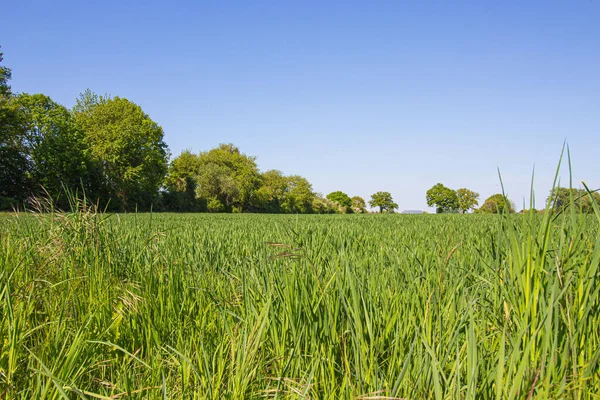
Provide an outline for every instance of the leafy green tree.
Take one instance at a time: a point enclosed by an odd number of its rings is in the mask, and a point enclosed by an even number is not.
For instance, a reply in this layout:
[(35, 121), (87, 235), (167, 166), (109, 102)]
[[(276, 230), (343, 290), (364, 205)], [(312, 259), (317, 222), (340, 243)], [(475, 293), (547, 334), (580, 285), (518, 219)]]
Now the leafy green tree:
[(594, 213), (593, 202), (600, 205), (600, 194), (597, 192), (592, 192), (591, 198), (589, 194), (585, 189), (583, 189), (557, 187), (551, 190), (548, 200), (550, 201), (550, 207), (554, 212), (564, 210), (569, 211), (573, 204), (573, 210), (578, 213)]
[(427, 205), (431, 207), (435, 205), (437, 213), (451, 212), (457, 210), (459, 207), (459, 198), (456, 192), (440, 183), (438, 183), (427, 191), (426, 196)]
[(29, 195), (31, 187), (31, 179), (29, 179), (30, 163), (26, 156), (26, 153), (20, 139), (19, 129), (14, 121), (17, 117), (4, 107), (0, 105), (0, 197), (8, 198), (17, 201), (23, 200)]
[(275, 170), (269, 170), (261, 174), (261, 181), (260, 186), (256, 191), (251, 201), (251, 208), (258, 211), (273, 213), (278, 213), (283, 212), (282, 205), (286, 193), (288, 189), (288, 180), (281, 171)]
[(225, 207), (221, 201), (216, 197), (212, 197), (208, 202), (207, 208), (209, 212), (213, 212), (213, 213), (226, 211)]
[[(8, 82), (12, 78), (12, 73), (11, 69), (5, 66), (0, 65), (0, 98), (7, 98), (11, 96), (11, 88)], [(0, 63), (4, 62), (3, 61), (3, 52), (0, 51)]]
[[(6, 208), (15, 203), (26, 198), (29, 195), (31, 182), (29, 178), (30, 163), (26, 155), (24, 139), (25, 133), (21, 116), (17, 109), (9, 105), (12, 98), (11, 88), (8, 82), (11, 78), (11, 70), (4, 66), (0, 65), (0, 200), (6, 199), (0, 202), (0, 209)], [(0, 51), (0, 62), (3, 62), (3, 53)]]
[(200, 163), (198, 155), (188, 150), (184, 150), (181, 154), (171, 161), (167, 175), (164, 184), (166, 191), (161, 191), (162, 206), (164, 210), (183, 212), (202, 211), (206, 211), (206, 199), (199, 199), (196, 193), (198, 187), (197, 178)]
[(73, 112), (76, 121), (84, 131), (86, 140), (90, 147), (92, 157), (97, 162), (100, 173), (102, 190), (111, 198), (111, 204), (115, 204), (121, 210), (132, 210), (136, 208), (147, 209), (156, 197), (167, 172), (169, 152), (167, 146), (163, 140), (164, 136), (163, 129), (144, 112), (140, 106), (124, 98), (95, 98), (97, 103), (89, 102), (83, 107), (76, 106)]
[(345, 193), (341, 191), (336, 191), (328, 194), (326, 198), (331, 201), (337, 206), (338, 212), (343, 213), (349, 213), (353, 212), (352, 207), (352, 201), (350, 197)]
[(312, 186), (307, 179), (297, 175), (294, 175), (287, 177), (287, 189), (282, 202), (282, 210), (287, 213), (308, 213), (312, 212), (312, 205), (316, 195), (312, 190)]
[(341, 206), (347, 207), (351, 207), (352, 203), (352, 201), (350, 197), (345, 193), (341, 191), (335, 191), (330, 193), (325, 197), (328, 199), (340, 205)]
[(237, 147), (231, 144), (222, 144), (218, 147), (207, 152), (200, 153), (199, 158), (198, 174), (196, 178), (198, 186), (197, 192), (199, 197), (205, 198), (210, 203), (216, 204), (213, 200), (218, 200), (223, 206), (223, 211), (243, 210), (249, 206), (253, 197), (261, 182), (261, 177), (254, 158), (241, 153)]
[[(597, 191), (593, 191), (591, 195), (587, 194), (586, 199), (582, 208), (582, 212), (587, 213), (594, 213), (594, 208), (592, 202), (594, 202), (599, 208), (600, 206), (600, 195)], [(586, 190), (582, 189), (582, 192)]]
[(21, 94), (11, 99), (10, 104), (19, 115), (23, 133), (22, 144), (23, 155), (29, 162), (29, 168), (28, 175), (36, 192), (42, 187), (56, 200), (64, 189), (75, 191), (81, 188), (89, 190), (92, 184), (89, 172), (91, 165), (91, 161), (83, 133), (72, 120), (71, 115), (67, 109), (53, 101), (49, 97), (42, 94)]
[(470, 190), (465, 188), (461, 188), (456, 191), (458, 198), (458, 208), (463, 214), (473, 209), (478, 205), (479, 193)]
[(202, 211), (206, 209), (206, 199), (199, 199), (196, 192), (198, 187), (197, 180), (200, 165), (199, 156), (186, 149), (170, 163), (164, 185), (167, 191), (162, 193), (163, 203), (163, 207), (171, 211), (185, 212)]
[(313, 201), (312, 206), (312, 212), (319, 214), (334, 214), (339, 211), (339, 207), (336, 203), (317, 193)]
[(515, 213), (515, 206), (507, 197), (502, 194), (495, 194), (486, 199), (484, 203), (476, 212), (481, 213), (485, 213), (489, 214), (494, 213), (506, 213), (504, 212)]
[(107, 95), (101, 96), (95, 93), (88, 88), (84, 92), (80, 93), (77, 99), (76, 98), (76, 103), (71, 110), (75, 117), (90, 113), (92, 109), (96, 106), (105, 102), (111, 98)]
[(384, 192), (380, 191), (373, 194), (369, 203), (371, 207), (379, 207), (379, 213), (388, 212), (392, 212), (398, 208), (398, 204), (394, 203), (392, 196), (389, 192)]
[(366, 208), (366, 204), (365, 200), (361, 197), (357, 196), (355, 196), (351, 198), (351, 206), (354, 213), (365, 213), (367, 212)]
[(554, 211), (558, 211), (563, 209), (569, 207), (572, 202), (571, 199), (573, 199), (573, 203), (575, 204), (579, 203), (579, 194), (577, 189), (572, 189), (560, 187), (556, 187), (551, 190), (548, 200), (550, 201), (550, 206)]
[[(195, 182), (196, 178), (200, 170), (200, 157), (189, 150), (185, 150), (169, 164), (168, 173), (165, 179), (165, 185), (168, 191), (172, 192), (179, 191), (186, 191), (190, 179)], [(198, 186), (195, 183), (194, 186)]]

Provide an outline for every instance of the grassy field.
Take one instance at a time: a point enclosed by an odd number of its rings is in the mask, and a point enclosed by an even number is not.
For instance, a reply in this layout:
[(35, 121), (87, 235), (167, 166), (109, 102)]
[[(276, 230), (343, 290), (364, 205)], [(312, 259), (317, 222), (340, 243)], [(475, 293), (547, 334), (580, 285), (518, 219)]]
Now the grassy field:
[(551, 215), (331, 215), (323, 216), (170, 214), (104, 215), (83, 211), (71, 214), (0, 216), (0, 398), (178, 398), (449, 399), (600, 399), (600, 249), (597, 216)]

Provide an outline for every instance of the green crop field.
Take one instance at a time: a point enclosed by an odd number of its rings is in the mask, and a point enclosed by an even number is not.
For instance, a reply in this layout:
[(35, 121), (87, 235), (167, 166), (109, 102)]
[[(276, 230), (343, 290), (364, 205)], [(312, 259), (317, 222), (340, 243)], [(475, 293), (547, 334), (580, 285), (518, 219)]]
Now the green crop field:
[(102, 215), (87, 210), (66, 214), (5, 214), (0, 216), (0, 398), (164, 398), (461, 399), (600, 399), (600, 251), (598, 219), (595, 215), (290, 215), (152, 214)]

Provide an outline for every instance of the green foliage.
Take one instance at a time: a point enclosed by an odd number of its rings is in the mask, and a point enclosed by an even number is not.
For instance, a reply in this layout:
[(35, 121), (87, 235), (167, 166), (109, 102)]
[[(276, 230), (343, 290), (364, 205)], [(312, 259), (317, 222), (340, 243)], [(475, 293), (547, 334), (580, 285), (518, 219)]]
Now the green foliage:
[(72, 110), (75, 117), (81, 116), (86, 114), (91, 113), (92, 109), (98, 105), (104, 103), (111, 98), (108, 96), (100, 96), (92, 91), (88, 87), (84, 92), (80, 93)]
[(209, 199), (217, 199), (228, 212), (234, 207), (242, 210), (248, 207), (251, 199), (260, 184), (260, 174), (254, 158), (241, 153), (238, 148), (231, 144), (221, 144), (219, 147), (199, 154), (197, 161), (197, 170), (196, 177), (198, 197)]
[(312, 204), (312, 212), (319, 214), (332, 214), (339, 213), (340, 209), (338, 205), (334, 202), (324, 197), (320, 194), (316, 194)]
[(279, 213), (283, 212), (282, 205), (286, 194), (288, 190), (288, 180), (281, 171), (275, 170), (270, 170), (261, 174), (261, 185), (253, 197), (252, 202), (252, 208), (255, 210), (272, 213)]
[(94, 98), (89, 93), (85, 96), (85, 101), (80, 100), (74, 111), (75, 120), (83, 130), (92, 156), (100, 169), (101, 189), (111, 200), (112, 204), (122, 210), (147, 209), (155, 199), (167, 172), (168, 148), (163, 139), (164, 134), (161, 127), (142, 111), (140, 106), (124, 98)]
[[(0, 64), (0, 196), (5, 198), (2, 204), (10, 204), (14, 201), (25, 199), (28, 195), (30, 191), (30, 180), (27, 175), (30, 168), (30, 164), (25, 154), (23, 140), (24, 136), (24, 132), (21, 119), (17, 110), (9, 106), (9, 102), (12, 97), (10, 86), (8, 82), (11, 78), (11, 70)], [(3, 62), (3, 55), (0, 51), (0, 62)]]
[[(167, 207), (172, 207), (174, 195), (189, 189), (190, 185), (196, 186), (196, 201), (205, 201), (210, 212), (240, 212), (245, 211), (279, 213), (298, 213), (327, 212), (317, 200), (310, 183), (299, 175), (285, 176), (278, 170), (270, 170), (260, 174), (254, 158), (241, 153), (238, 148), (231, 144), (222, 144), (217, 148), (196, 155), (187, 150), (171, 162), (165, 184), (167, 192), (164, 196)], [(184, 209), (180, 208), (166, 208), (179, 211)], [(320, 209), (315, 211), (314, 206)]]
[(162, 193), (163, 201), (163, 205), (166, 210), (183, 212), (206, 211), (206, 198), (197, 198), (197, 188), (198, 190), (197, 178), (200, 168), (200, 161), (198, 155), (194, 154), (190, 150), (185, 150), (170, 163), (164, 185), (168, 191)]
[(387, 212), (392, 213), (398, 208), (398, 204), (394, 203), (391, 194), (388, 192), (384, 192), (380, 191), (373, 194), (369, 203), (371, 207), (379, 207), (379, 213)]
[(40, 195), (42, 188), (54, 199), (58, 199), (65, 189), (72, 191), (83, 188), (89, 190), (91, 184), (90, 175), (91, 161), (82, 132), (72, 120), (70, 113), (66, 108), (53, 101), (47, 96), (40, 94), (21, 94), (11, 99), (9, 105), (18, 114), (22, 129), (22, 135), (19, 140), (22, 145), (20, 149), (22, 158), (28, 160), (28, 168), (26, 175), (30, 180), (29, 186)]
[(585, 189), (581, 189), (557, 187), (551, 190), (548, 200), (553, 211), (556, 212), (568, 210), (572, 208), (574, 212), (581, 213), (586, 213), (590, 214), (594, 212), (593, 202), (600, 206), (600, 194), (597, 192), (592, 192), (591, 196)]
[(351, 206), (354, 213), (358, 213), (362, 214), (367, 212), (366, 207), (366, 203), (364, 199), (359, 196), (355, 196), (351, 198)]
[(458, 199), (458, 208), (462, 213), (466, 213), (471, 210), (478, 206), (478, 200), (480, 194), (465, 188), (459, 188), (456, 192)]
[(326, 198), (334, 203), (337, 212), (341, 214), (350, 214), (354, 211), (352, 208), (352, 199), (346, 193), (339, 191), (329, 193)]
[(340, 191), (335, 191), (330, 193), (325, 197), (328, 199), (332, 201), (338, 205), (340, 207), (346, 208), (350, 208), (352, 205), (352, 201), (350, 197), (345, 193)]
[[(11, 70), (0, 65), (0, 196), (5, 199), (4, 204), (22, 204), (29, 196), (44, 193), (68, 206), (63, 191), (72, 192), (81, 190), (90, 198), (110, 210), (146, 210), (187, 212), (194, 211), (229, 212), (309, 213), (339, 213), (366, 212), (364, 201), (358, 197), (352, 199), (342, 192), (332, 192), (326, 200), (315, 194), (309, 181), (299, 175), (285, 176), (279, 171), (273, 170), (260, 173), (254, 157), (243, 154), (232, 144), (222, 144), (217, 148), (197, 154), (185, 150), (169, 164), (169, 155), (162, 128), (145, 114), (139, 106), (124, 98), (100, 96), (88, 89), (80, 94), (71, 112), (42, 94), (12, 96), (8, 82), (11, 76)], [(393, 211), (395, 204), (392, 200), (382, 205), (381, 210)]]
[(509, 213), (515, 213), (515, 206), (507, 197), (502, 194), (495, 194), (486, 199), (484, 203), (480, 208), (475, 211), (478, 213), (491, 214), (508, 212)]
[(225, 211), (225, 207), (221, 201), (218, 198), (214, 197), (208, 201), (207, 208), (209, 212), (221, 212)]
[(440, 183), (438, 183), (427, 191), (426, 196), (427, 205), (431, 207), (434, 206), (436, 207), (436, 213), (446, 213), (455, 211), (459, 209), (459, 199), (457, 192), (447, 187)]
[(186, 191), (191, 180), (194, 186), (197, 186), (195, 182), (196, 178), (200, 171), (200, 157), (189, 150), (185, 150), (169, 164), (168, 173), (165, 179), (165, 185), (168, 191)]
[(21, 208), (19, 202), (13, 198), (9, 197), (0, 196), (0, 211), (10, 211), (17, 210)]
[(4, 101), (0, 98), (0, 196), (16, 199), (24, 199), (31, 193), (32, 183), (30, 176), (31, 163), (27, 156), (23, 140), (24, 136), (24, 131), (20, 120), (18, 111), (13, 108), (8, 106), (8, 101)]
[[(7, 98), (11, 96), (11, 88), (8, 82), (11, 79), (12, 75), (11, 69), (5, 66), (0, 65), (0, 98)], [(0, 64), (3, 60), (3, 54), (0, 50)]]
[(312, 186), (307, 179), (297, 175), (293, 175), (288, 177), (287, 178), (287, 190), (285, 193), (281, 206), (283, 212), (290, 213), (308, 213), (312, 212), (312, 205), (316, 195), (313, 191)]

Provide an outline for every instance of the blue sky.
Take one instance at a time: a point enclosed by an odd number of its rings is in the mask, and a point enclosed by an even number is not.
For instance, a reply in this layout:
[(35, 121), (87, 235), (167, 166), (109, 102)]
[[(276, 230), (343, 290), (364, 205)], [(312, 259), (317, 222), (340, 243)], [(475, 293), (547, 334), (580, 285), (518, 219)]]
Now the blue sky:
[[(376, 190), (390, 191), (401, 209), (426, 209), (425, 191), (439, 181), (453, 188), (466, 187), (481, 193), (481, 201), (500, 190), (497, 168), (502, 174), (506, 192), (519, 208), (528, 199), (533, 165), (538, 209), (547, 197), (564, 140), (570, 145), (575, 185), (582, 180), (595, 188), (600, 187), (600, 1), (521, 1), (343, 2), (229, 1), (167, 2), (142, 1), (58, 2), (19, 0), (4, 4), (0, 16), (0, 42), (7, 66), (13, 69), (12, 87), (15, 92), (44, 93), (70, 108), (78, 94), (88, 87), (97, 93), (125, 97), (137, 103), (165, 129), (165, 139), (175, 157), (182, 149), (207, 150), (221, 143), (234, 142), (244, 153), (257, 156), (260, 170), (274, 169), (307, 177), (317, 191), (326, 194), (337, 189), (368, 199)], [(568, 183), (566, 168), (561, 181)]]

